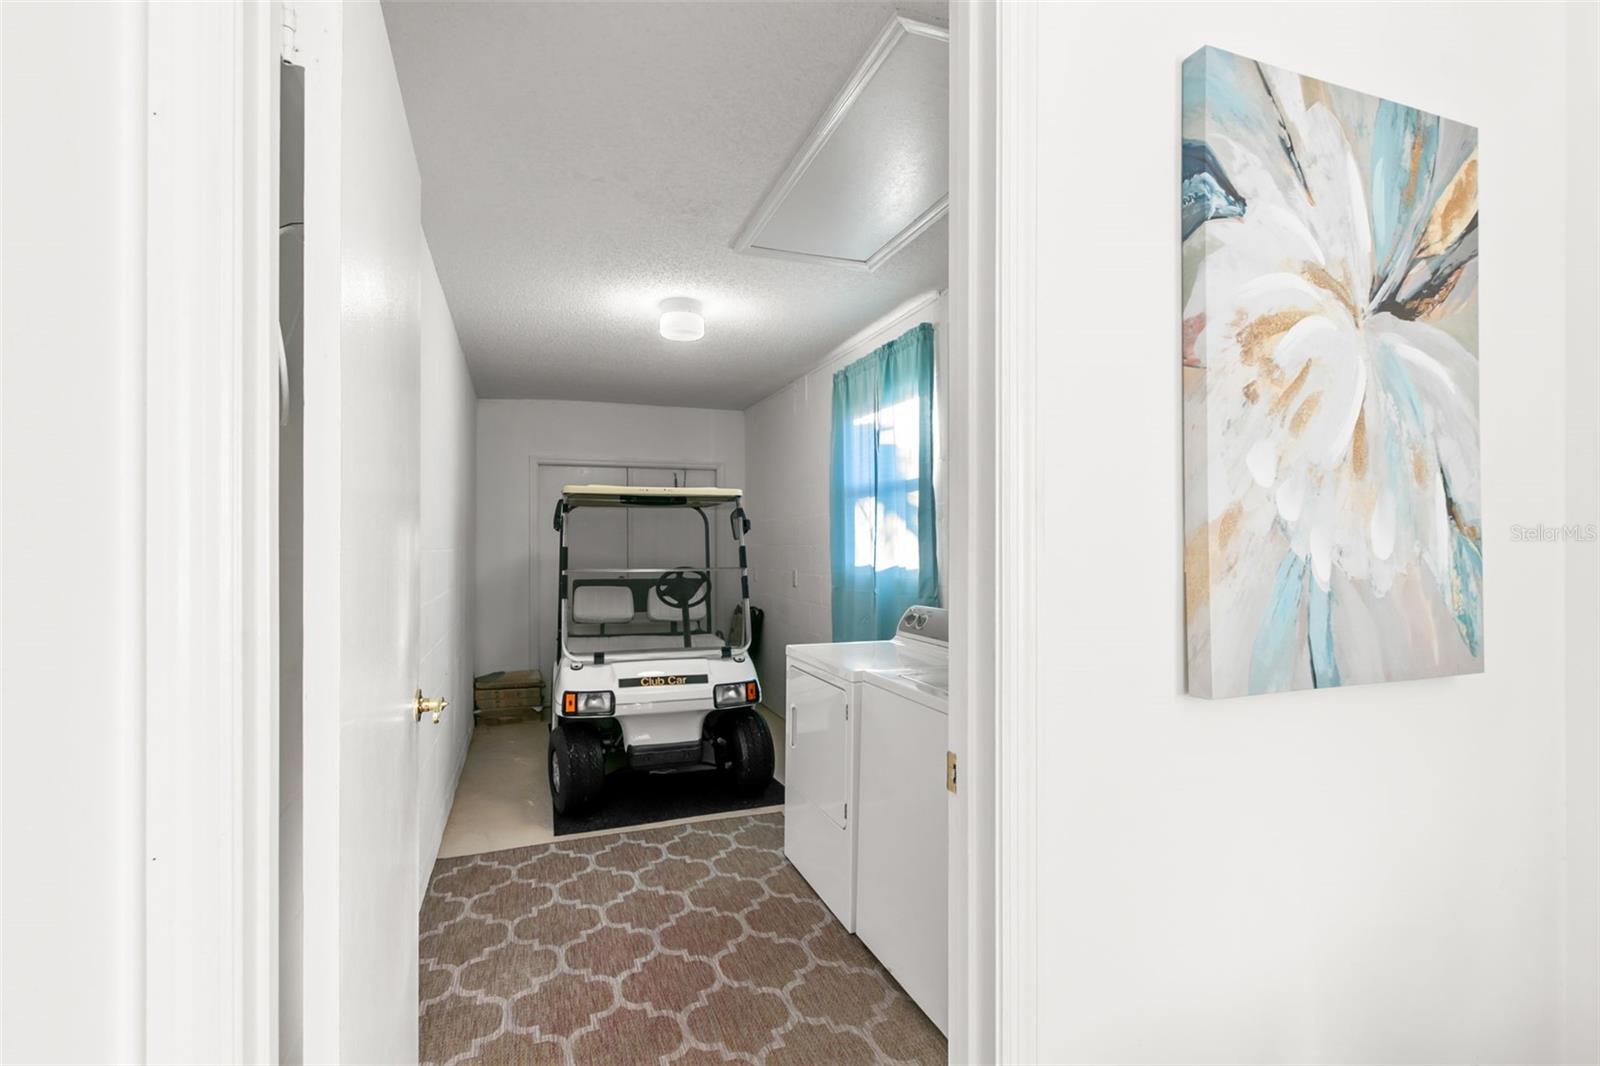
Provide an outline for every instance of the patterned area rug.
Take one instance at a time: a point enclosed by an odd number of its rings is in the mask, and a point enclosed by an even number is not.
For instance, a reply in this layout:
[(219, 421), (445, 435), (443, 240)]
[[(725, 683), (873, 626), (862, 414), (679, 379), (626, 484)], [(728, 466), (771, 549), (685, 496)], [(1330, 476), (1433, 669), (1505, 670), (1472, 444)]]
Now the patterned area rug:
[(782, 816), (769, 814), (621, 833), (439, 861), (421, 913), (421, 1059), (424, 1063), (691, 1064), (737, 1062), (786, 1066), (844, 1063), (946, 1062), (946, 1041), (858, 940), (846, 932), (782, 855)]

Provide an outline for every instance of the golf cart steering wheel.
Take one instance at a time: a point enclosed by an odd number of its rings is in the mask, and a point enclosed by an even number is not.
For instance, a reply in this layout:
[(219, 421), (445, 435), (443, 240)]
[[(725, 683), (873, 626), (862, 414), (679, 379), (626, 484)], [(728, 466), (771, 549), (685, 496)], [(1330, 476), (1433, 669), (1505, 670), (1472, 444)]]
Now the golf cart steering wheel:
[(663, 605), (686, 613), (705, 602), (709, 594), (710, 586), (708, 575), (702, 571), (684, 568), (665, 572), (656, 581), (654, 589)]

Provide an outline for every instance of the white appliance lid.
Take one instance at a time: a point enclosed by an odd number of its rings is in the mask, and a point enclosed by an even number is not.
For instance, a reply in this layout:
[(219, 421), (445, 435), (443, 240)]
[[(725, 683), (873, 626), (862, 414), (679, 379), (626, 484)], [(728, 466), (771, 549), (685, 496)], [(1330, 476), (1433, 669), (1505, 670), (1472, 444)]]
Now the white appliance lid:
[(948, 669), (946, 664), (934, 667), (926, 666), (892, 670), (869, 671), (863, 679), (865, 683), (890, 692), (944, 714), (948, 714)]
[(892, 670), (916, 666), (938, 665), (938, 655), (933, 648), (902, 641), (870, 641), (823, 644), (791, 645), (786, 648), (789, 663), (827, 673), (851, 682), (858, 681), (871, 671)]

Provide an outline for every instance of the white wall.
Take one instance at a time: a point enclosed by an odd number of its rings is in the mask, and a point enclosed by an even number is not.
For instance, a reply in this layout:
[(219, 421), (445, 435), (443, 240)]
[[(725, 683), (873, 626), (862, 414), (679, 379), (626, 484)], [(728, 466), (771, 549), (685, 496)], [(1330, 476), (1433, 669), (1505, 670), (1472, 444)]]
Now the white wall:
[(746, 480), (744, 414), (734, 411), (546, 400), (479, 400), (477, 425), (476, 580), (475, 608), (476, 672), (529, 668), (544, 659), (532, 648), (530, 568), (533, 564), (530, 513), (531, 470), (536, 462), (609, 463), (650, 467), (718, 466), (721, 485), (743, 487)]
[[(1568, 132), (1595, 133), (1594, 114), (1568, 128), (1565, 64), (1594, 62), (1593, 44), (1571, 56), (1561, 6), (1393, 4), (1376, 7), (1196, 4), (1170, 6), (1044, 5), (1039, 12), (1038, 267), (1039, 551), (1049, 564), (1038, 573), (1038, 1057), (1049, 1062), (1554, 1062), (1562, 1053), (1566, 953), (1586, 954), (1562, 901), (1593, 911), (1594, 880), (1568, 882), (1564, 867), (1569, 777), (1593, 779), (1593, 750), (1568, 760), (1569, 715), (1593, 722), (1594, 678), (1567, 672), (1569, 659), (1594, 658), (1593, 629), (1563, 623), (1568, 553), (1558, 546), (1511, 543), (1511, 524), (1595, 519), (1595, 488), (1567, 481), (1568, 418), (1594, 423), (1593, 401), (1563, 410), (1564, 385), (1594, 353), (1592, 315), (1586, 344), (1567, 348), (1568, 299), (1561, 272), (1569, 247), (1593, 257), (1595, 233), (1570, 230), (1565, 181), (1594, 182), (1593, 172), (1569, 167)], [(1482, 149), (1481, 365), (1487, 669), (1481, 676), (1206, 702), (1183, 696), (1177, 215), (1180, 60), (1207, 43), (1479, 125)]]
[(0, 893), (0, 1058), (8, 1062), (140, 1061), (144, 1054), (144, 563), (144, 346), (146, 9), (142, 6), (7, 4), (0, 8), (0, 229), (4, 235), (0, 323), (0, 698), (0, 838), (4, 849)]
[[(1600, 1062), (1600, 869), (1600, 778), (1595, 765), (1600, 752), (1600, 653), (1600, 545), (1575, 541), (1566, 545), (1568, 666), (1566, 683), (1567, 811), (1566, 945), (1565, 1060), (1570, 1063)], [(1600, 122), (1600, 5), (1570, 6), (1566, 36), (1567, 114), (1566, 220), (1569, 234), (1565, 258), (1568, 374), (1565, 380), (1568, 502), (1565, 514), (1567, 521), (1600, 521), (1600, 345), (1600, 199), (1600, 151), (1596, 151)]]
[(435, 861), (471, 735), (473, 717), (472, 624), (475, 458), (477, 397), (433, 261), (424, 241), (422, 260), (421, 339), (421, 406), (424, 428), (421, 434), (421, 579), (420, 684), (426, 696), (445, 696), (450, 702), (440, 725), (423, 722), (419, 731), (418, 784), (419, 904)]
[[(746, 410), (747, 506), (754, 526), (750, 535), (751, 603), (765, 612), (761, 654), (757, 660), (767, 705), (781, 714), (785, 705), (785, 648), (789, 645), (832, 641), (829, 500), (833, 373), (924, 321), (933, 322), (939, 335), (938, 390), (943, 390), (945, 298), (930, 293), (891, 313), (831, 353), (819, 353), (819, 366)], [(941, 497), (938, 524), (941, 564), (948, 531)], [(944, 403), (935, 404), (944, 440)], [(943, 485), (942, 466), (936, 484)]]

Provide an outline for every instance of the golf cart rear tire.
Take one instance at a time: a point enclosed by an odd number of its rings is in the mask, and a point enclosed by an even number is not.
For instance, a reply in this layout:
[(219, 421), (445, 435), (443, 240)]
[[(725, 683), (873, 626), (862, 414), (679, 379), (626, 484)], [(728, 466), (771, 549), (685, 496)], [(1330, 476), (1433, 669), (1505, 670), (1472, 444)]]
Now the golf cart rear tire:
[(727, 733), (729, 763), (726, 772), (736, 792), (746, 798), (757, 796), (764, 792), (772, 778), (775, 758), (772, 738), (768, 727), (758, 712), (752, 710), (737, 716), (728, 724)]
[(600, 738), (594, 730), (583, 727), (558, 726), (551, 733), (548, 766), (552, 804), (556, 813), (564, 815), (578, 814), (588, 809), (598, 801), (604, 785), (604, 754)]

